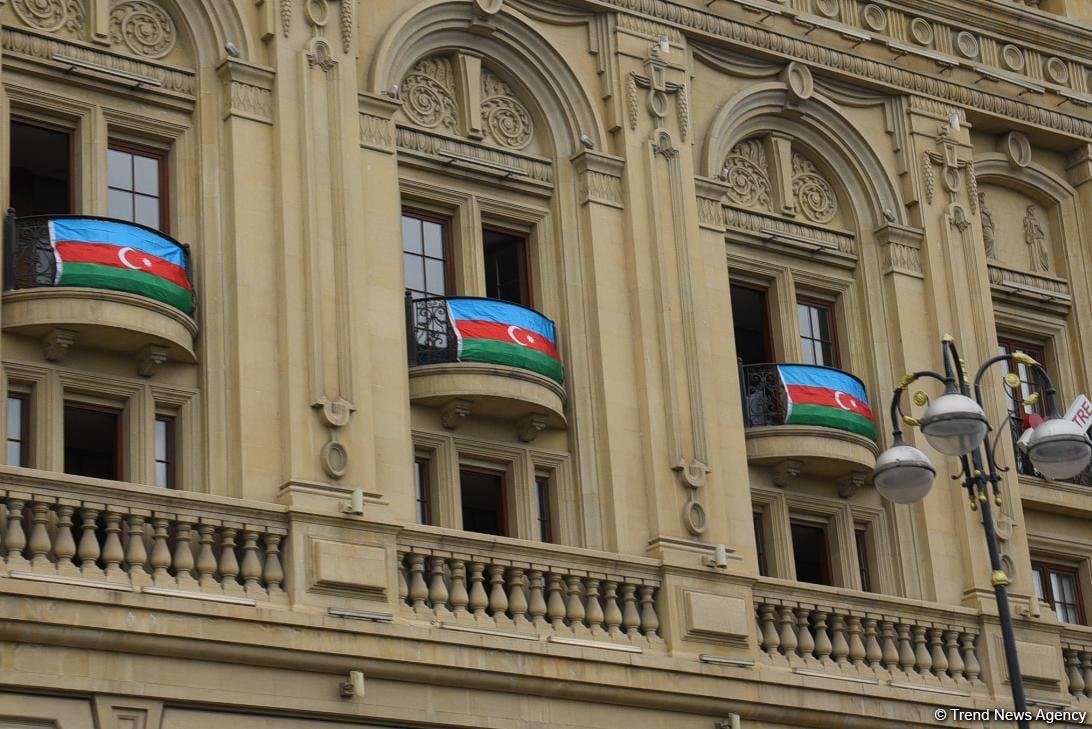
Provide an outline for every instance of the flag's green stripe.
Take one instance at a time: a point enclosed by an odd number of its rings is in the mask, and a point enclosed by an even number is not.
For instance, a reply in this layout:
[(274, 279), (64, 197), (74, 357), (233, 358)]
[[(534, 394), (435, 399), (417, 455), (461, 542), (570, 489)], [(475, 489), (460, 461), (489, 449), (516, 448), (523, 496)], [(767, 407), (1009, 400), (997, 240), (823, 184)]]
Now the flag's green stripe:
[(74, 263), (64, 262), (62, 270), (60, 286), (85, 287), (129, 292), (155, 299), (172, 306), (188, 314), (192, 313), (194, 306), (193, 297), (191, 293), (171, 282), (144, 271), (125, 269), (89, 263)]
[(464, 361), (473, 361), (508, 365), (527, 369), (544, 375), (560, 383), (564, 381), (564, 367), (559, 361), (539, 351), (513, 343), (484, 339), (463, 339), (460, 359)]
[(814, 425), (850, 431), (871, 439), (875, 441), (877, 437), (875, 425), (871, 420), (860, 414), (826, 406), (810, 404), (794, 404), (787, 423), (791, 424)]

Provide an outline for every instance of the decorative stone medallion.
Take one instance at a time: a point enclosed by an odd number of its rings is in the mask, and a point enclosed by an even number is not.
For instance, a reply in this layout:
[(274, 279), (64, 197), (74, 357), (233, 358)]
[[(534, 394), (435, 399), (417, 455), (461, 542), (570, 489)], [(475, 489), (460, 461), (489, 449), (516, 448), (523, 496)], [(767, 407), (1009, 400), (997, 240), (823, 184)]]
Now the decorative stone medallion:
[(47, 32), (55, 31), (64, 27), (71, 31), (77, 32), (82, 28), (84, 16), (83, 4), (78, 0), (12, 0), (12, 6), (17, 16), (30, 27)]
[(972, 33), (968, 31), (960, 31), (956, 36), (956, 48), (962, 57), (973, 59), (978, 57), (980, 50), (980, 45), (976, 36)]
[(732, 203), (744, 207), (758, 207), (769, 210), (771, 190), (767, 169), (767, 159), (762, 141), (756, 139), (749, 139), (735, 145), (726, 157), (719, 177), (729, 186), (727, 194)]
[(441, 127), (448, 131), (454, 131), (457, 121), (454, 94), (454, 73), (449, 59), (442, 57), (433, 57), (421, 61), (405, 76), (401, 85), (401, 95), (403, 99), (403, 110), (414, 123), (426, 128), (434, 128)]
[(921, 18), (916, 18), (911, 21), (909, 29), (910, 37), (918, 44), (922, 46), (931, 46), (933, 42), (934, 36), (933, 28), (929, 22)]
[(814, 0), (813, 6), (816, 12), (821, 15), (830, 18), (837, 18), (839, 11), (839, 5), (838, 0)]
[(1023, 51), (1015, 45), (1007, 44), (1001, 49), (1001, 59), (1004, 66), (1009, 70), (1019, 72), (1023, 71), (1025, 64), (1025, 59)]
[(128, 0), (114, 6), (110, 14), (110, 38), (113, 43), (123, 43), (134, 53), (141, 56), (157, 59), (168, 55), (174, 48), (177, 35), (174, 23), (164, 10), (153, 3), (140, 0)]
[(792, 153), (792, 168), (793, 172), (792, 191), (797, 208), (805, 218), (816, 223), (827, 223), (835, 217), (838, 209), (837, 198), (831, 184), (822, 177), (812, 162), (796, 152)]
[(483, 70), (481, 78), (482, 112), (482, 127), (497, 145), (513, 149), (523, 149), (530, 144), (534, 136), (534, 126), (530, 113), (524, 105), (517, 100), (511, 89), (506, 83), (490, 72)]
[(1055, 83), (1063, 85), (1069, 82), (1069, 70), (1067, 65), (1062, 59), (1055, 57), (1050, 57), (1045, 64), (1045, 71), (1049, 79)]
[(874, 32), (885, 32), (888, 24), (887, 15), (884, 9), (878, 5), (874, 4), (867, 4), (862, 11), (862, 18), (865, 25), (868, 29)]

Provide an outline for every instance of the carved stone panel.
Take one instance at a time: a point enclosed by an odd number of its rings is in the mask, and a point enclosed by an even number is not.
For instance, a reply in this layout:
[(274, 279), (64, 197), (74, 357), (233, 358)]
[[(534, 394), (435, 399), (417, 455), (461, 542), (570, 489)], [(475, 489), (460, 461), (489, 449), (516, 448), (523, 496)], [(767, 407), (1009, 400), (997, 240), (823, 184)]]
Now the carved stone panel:
[(453, 133), (457, 127), (457, 113), (455, 99), (455, 75), (451, 60), (445, 57), (433, 57), (422, 60), (404, 77), (400, 91), (403, 102), (403, 111), (414, 124), (427, 128)]
[(157, 59), (167, 56), (175, 47), (177, 32), (173, 21), (163, 9), (154, 3), (141, 0), (127, 0), (113, 6), (110, 15), (110, 41), (116, 45), (122, 45), (136, 55)]
[(838, 213), (838, 200), (832, 186), (820, 173), (812, 162), (799, 153), (794, 151), (792, 155), (792, 191), (796, 208), (805, 219), (817, 223), (830, 223)]
[(726, 157), (719, 177), (728, 184), (727, 198), (733, 203), (743, 207), (771, 210), (771, 190), (768, 172), (768, 162), (763, 143), (760, 139), (752, 138), (736, 144)]
[(1034, 274), (1056, 275), (1060, 273), (1054, 246), (1058, 236), (1054, 228), (1054, 216), (1051, 210), (1037, 201), (1018, 191), (995, 184), (982, 184), (980, 188), (981, 216), (985, 246), (988, 258), (1008, 268)]
[(529, 111), (515, 96), (508, 84), (487, 70), (483, 70), (481, 77), (481, 110), (483, 133), (498, 146), (514, 149), (523, 149), (529, 146), (534, 137), (534, 125)]
[(83, 0), (12, 0), (12, 6), (17, 16), (28, 26), (42, 31), (51, 32), (64, 28), (73, 32), (80, 32), (84, 26), (85, 14)]

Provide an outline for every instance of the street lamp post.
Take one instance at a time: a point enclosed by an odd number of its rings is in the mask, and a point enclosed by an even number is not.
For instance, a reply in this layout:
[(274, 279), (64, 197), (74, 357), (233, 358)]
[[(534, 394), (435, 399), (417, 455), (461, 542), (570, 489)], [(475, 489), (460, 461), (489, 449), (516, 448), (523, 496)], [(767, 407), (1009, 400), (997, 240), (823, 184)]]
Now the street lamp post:
[[(991, 504), (1001, 505), (1000, 473), (1008, 469), (998, 467), (995, 459), (996, 437), (992, 443), (988, 435), (992, 429), (985, 416), (982, 400), (981, 381), (988, 369), (999, 362), (1017, 363), (1033, 369), (1044, 381), (1048, 419), (1034, 429), (1028, 443), (1028, 455), (1038, 472), (1051, 479), (1072, 477), (1081, 472), (1092, 458), (1092, 443), (1078, 425), (1060, 418), (1053, 383), (1042, 366), (1023, 352), (998, 355), (984, 361), (973, 379), (973, 394), (953, 339), (947, 335), (942, 342), (944, 375), (929, 370), (907, 374), (895, 389), (890, 408), (894, 444), (877, 458), (873, 479), (878, 492), (884, 497), (897, 503), (911, 503), (922, 500), (932, 487), (936, 471), (926, 454), (903, 441), (901, 423), (919, 426), (931, 446), (939, 452), (960, 458), (962, 480), (973, 511), (980, 508), (991, 567), (991, 582), (994, 588), (1015, 709), (1024, 717), (1027, 709), (1007, 591), (1010, 579), (1003, 569)], [(914, 398), (915, 404), (928, 406), (920, 421), (903, 413), (901, 402), (903, 392), (914, 382), (923, 378), (939, 381), (945, 386), (945, 393), (932, 402), (920, 391)], [(1004, 378), (1017, 400), (1021, 400), (1019, 377), (1010, 373)], [(1030, 727), (1027, 719), (1020, 719), (1017, 724), (1023, 729)]]

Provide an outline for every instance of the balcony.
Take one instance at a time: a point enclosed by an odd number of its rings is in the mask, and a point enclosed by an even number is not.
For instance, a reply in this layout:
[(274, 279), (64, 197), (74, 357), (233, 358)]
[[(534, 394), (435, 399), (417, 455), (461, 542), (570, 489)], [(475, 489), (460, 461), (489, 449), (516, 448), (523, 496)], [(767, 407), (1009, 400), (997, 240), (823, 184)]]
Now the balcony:
[(876, 431), (864, 384), (853, 375), (831, 368), (808, 365), (771, 364), (741, 365), (740, 374), (748, 461), (752, 464), (771, 466), (775, 483), (784, 487), (793, 476), (807, 474), (844, 481), (845, 487), (855, 489), (861, 485), (874, 465), (876, 453)]
[(87, 216), (35, 216), (16, 218), (10, 212), (5, 221), (4, 331), (42, 339), (47, 359), (58, 362), (74, 344), (136, 356), (141, 374), (150, 375), (162, 361), (194, 362), (194, 339), (198, 330), (192, 316), (194, 300), (187, 246), (146, 226), (121, 221)]
[(555, 324), (534, 310), (507, 302), (469, 297), (437, 297), (413, 299), (407, 294), (406, 311), (410, 395), (412, 403), (439, 408), (444, 427), (454, 428), (471, 413), (514, 423), (521, 440), (530, 441), (544, 428), (565, 429), (564, 369), (557, 354)]

